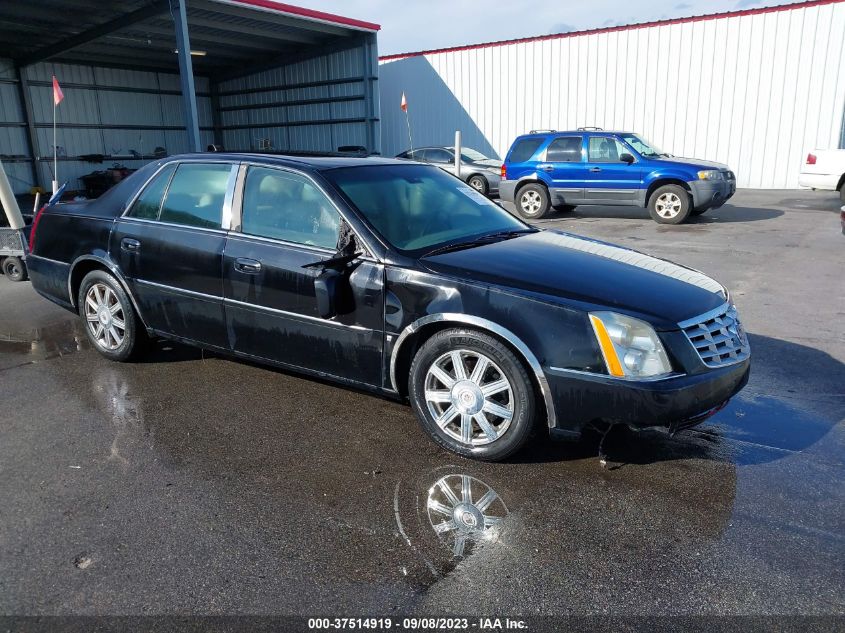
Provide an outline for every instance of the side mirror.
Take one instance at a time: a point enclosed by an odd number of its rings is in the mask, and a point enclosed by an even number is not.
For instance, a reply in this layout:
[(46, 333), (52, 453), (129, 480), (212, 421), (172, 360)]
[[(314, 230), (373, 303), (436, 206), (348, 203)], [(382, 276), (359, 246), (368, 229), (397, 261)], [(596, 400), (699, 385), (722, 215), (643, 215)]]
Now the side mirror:
[(314, 279), (314, 285), (318, 311), (321, 318), (327, 319), (331, 318), (337, 314), (338, 283), (342, 275), (339, 270), (331, 268), (326, 268)]
[(621, 153), (619, 156), (619, 160), (628, 164), (632, 164), (635, 161), (634, 156), (629, 153)]

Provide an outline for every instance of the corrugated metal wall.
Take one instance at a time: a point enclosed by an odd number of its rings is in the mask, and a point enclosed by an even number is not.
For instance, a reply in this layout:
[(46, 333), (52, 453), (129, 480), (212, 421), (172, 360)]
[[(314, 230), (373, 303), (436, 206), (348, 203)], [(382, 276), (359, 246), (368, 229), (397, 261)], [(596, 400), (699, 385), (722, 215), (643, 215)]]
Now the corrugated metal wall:
[(845, 3), (838, 3), (667, 24), (440, 53), (383, 62), (380, 68), (384, 154), (392, 155), (409, 147), (405, 115), (398, 109), (402, 91), (406, 92), (415, 145), (452, 144), (455, 129), (462, 129), (465, 145), (503, 157), (515, 136), (532, 129), (549, 128), (563, 130), (586, 126), (637, 131), (669, 153), (724, 162), (737, 172), (739, 187), (795, 188), (801, 164), (810, 149), (840, 147), (845, 105)]
[[(170, 154), (192, 151), (184, 128), (183, 109), (178, 75), (64, 64), (41, 63), (26, 69), (38, 147), (38, 154), (45, 159), (37, 161), (40, 183), (48, 187), (53, 178), (52, 93), (51, 81), (54, 73), (59, 80), (65, 97), (57, 109), (60, 182), (68, 181), (70, 189), (83, 188), (78, 178), (93, 171), (110, 167), (116, 161), (107, 159), (102, 165), (72, 159), (87, 154), (128, 155), (131, 151), (150, 156), (157, 147), (163, 147)], [(10, 60), (0, 60), (0, 153), (16, 193), (26, 193), (33, 184), (30, 163), (14, 156), (30, 157), (27, 134), (15, 71)], [(197, 98), (203, 144), (211, 143), (213, 138), (209, 84), (206, 78), (196, 77)], [(130, 168), (136, 168), (149, 161), (120, 158), (119, 163)]]
[(219, 83), (219, 103), (223, 146), (228, 150), (240, 151), (260, 149), (261, 139), (269, 139), (273, 150), (310, 151), (337, 151), (338, 147), (346, 145), (362, 146), (374, 152), (379, 152), (377, 76), (377, 54), (374, 35), (367, 35), (360, 47), (333, 52), (275, 69), (228, 81)]

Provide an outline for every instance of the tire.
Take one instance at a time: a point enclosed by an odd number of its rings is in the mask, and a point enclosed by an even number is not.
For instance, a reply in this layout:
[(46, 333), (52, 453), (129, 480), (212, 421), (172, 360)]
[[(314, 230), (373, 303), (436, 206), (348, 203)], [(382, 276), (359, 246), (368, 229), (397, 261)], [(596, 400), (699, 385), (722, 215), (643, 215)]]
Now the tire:
[(840, 195), (840, 200), (844, 206), (845, 204), (845, 184), (843, 184), (840, 189), (839, 191)]
[[(529, 438), (535, 421), (535, 397), (531, 380), (524, 366), (511, 350), (497, 339), (474, 330), (461, 328), (445, 330), (434, 335), (417, 352), (411, 366), (409, 380), (409, 395), (412, 406), (424, 430), (441, 446), (462, 456), (485, 461), (501, 461), (520, 449)], [(455, 357), (459, 358), (463, 371), (456, 371)], [(482, 361), (484, 369), (478, 370)]]
[(489, 186), (487, 180), (483, 176), (479, 175), (473, 175), (467, 180), (467, 184), (481, 193), (486, 196), (489, 190)]
[(662, 224), (681, 224), (689, 217), (692, 205), (689, 194), (684, 188), (678, 185), (668, 184), (657, 188), (652, 194), (648, 203), (649, 212), (653, 220)]
[(553, 205), (554, 209), (559, 212), (569, 212), (574, 211), (577, 205), (561, 204), (559, 205)]
[(540, 219), (546, 215), (550, 207), (549, 193), (544, 186), (533, 183), (524, 186), (518, 190), (515, 200), (515, 204), (517, 212), (522, 218), (530, 220)]
[(699, 216), (703, 214), (707, 211), (710, 210), (710, 207), (703, 207), (705, 208), (692, 209), (690, 212), (690, 216)]
[(87, 274), (82, 280), (78, 297), (79, 313), (89, 340), (97, 351), (106, 358), (116, 361), (126, 361), (140, 354), (146, 346), (148, 337), (125, 291), (112, 275), (102, 270), (96, 270)]
[(27, 281), (28, 275), (25, 264), (19, 257), (11, 256), (3, 260), (2, 267), (3, 272), (10, 281), (17, 282)]

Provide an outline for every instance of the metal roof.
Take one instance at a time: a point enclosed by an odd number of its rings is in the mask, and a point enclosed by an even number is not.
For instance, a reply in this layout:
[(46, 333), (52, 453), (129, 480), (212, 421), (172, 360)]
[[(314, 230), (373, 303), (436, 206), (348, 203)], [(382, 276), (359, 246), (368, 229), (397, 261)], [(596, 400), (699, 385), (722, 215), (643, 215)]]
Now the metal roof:
[[(25, 66), (45, 60), (142, 69), (176, 71), (178, 67), (173, 14), (178, 10), (178, 0), (40, 0), (36, 3), (16, 2), (0, 2), (0, 57), (12, 58), (18, 66)], [(379, 30), (379, 25), (267, 0), (185, 0), (195, 74), (210, 75), (254, 72), (253, 64), (286, 63), (306, 48), (336, 46), (342, 41)]]

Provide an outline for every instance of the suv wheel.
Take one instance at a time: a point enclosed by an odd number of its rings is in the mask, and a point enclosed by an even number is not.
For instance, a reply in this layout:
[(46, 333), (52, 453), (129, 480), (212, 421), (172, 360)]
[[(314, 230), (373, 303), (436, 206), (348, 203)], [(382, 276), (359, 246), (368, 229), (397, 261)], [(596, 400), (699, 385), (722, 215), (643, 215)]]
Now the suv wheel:
[(528, 184), (520, 189), (516, 198), (516, 209), (521, 216), (526, 219), (539, 219), (545, 216), (550, 207), (549, 195), (547, 190), (542, 185), (536, 184)]
[(652, 194), (649, 200), (649, 211), (652, 219), (661, 224), (679, 224), (684, 222), (690, 214), (691, 202), (689, 195), (683, 187), (669, 184), (659, 187)]
[(78, 298), (79, 313), (84, 322), (87, 336), (99, 353), (112, 360), (123, 361), (130, 359), (135, 353), (140, 351), (147, 339), (147, 335), (142, 326), (126, 293), (114, 277), (102, 270), (96, 270), (87, 274), (82, 281)]
[(483, 176), (478, 175), (474, 175), (468, 179), (467, 184), (474, 189), (478, 191), (484, 195), (487, 195), (488, 191), (488, 184), (486, 180)]
[(529, 437), (534, 422), (535, 400), (531, 381), (523, 365), (510, 349), (493, 337), (469, 329), (449, 329), (433, 335), (416, 354), (410, 370), (409, 393), (412, 406), (424, 429), (441, 446), (460, 455), (487, 461), (502, 460), (519, 450)]
[(11, 256), (2, 261), (2, 271), (10, 281), (17, 282), (25, 281), (28, 277), (25, 265), (21, 259), (15, 256)]

